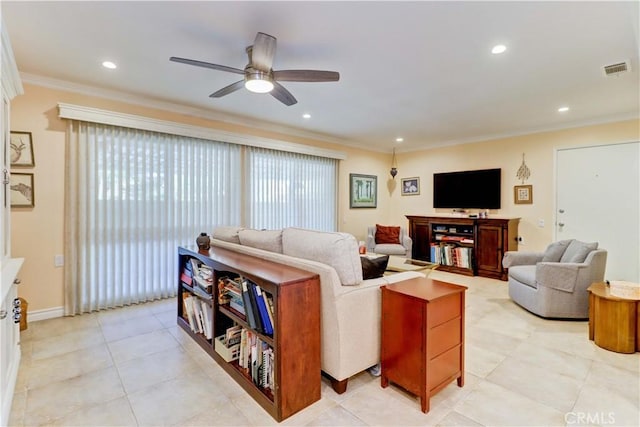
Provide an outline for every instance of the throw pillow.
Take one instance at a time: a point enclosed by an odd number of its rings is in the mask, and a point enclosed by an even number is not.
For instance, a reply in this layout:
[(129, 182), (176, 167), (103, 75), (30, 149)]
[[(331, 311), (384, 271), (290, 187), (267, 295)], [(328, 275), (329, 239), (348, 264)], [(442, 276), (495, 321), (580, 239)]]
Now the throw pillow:
[(542, 258), (542, 262), (559, 262), (562, 256), (565, 252), (570, 243), (574, 239), (567, 239), (569, 240), (564, 240), (552, 243), (546, 249)]
[(589, 253), (594, 250), (598, 247), (598, 242), (589, 243), (573, 240), (571, 242), (562, 256), (560, 262), (577, 263), (583, 263)]
[(400, 227), (390, 226), (385, 226), (376, 224), (376, 228), (375, 241), (376, 244), (400, 244)]
[(385, 255), (374, 258), (370, 258), (366, 256), (362, 256), (361, 259), (363, 278), (364, 280), (377, 278), (382, 277), (387, 267), (389, 256)]

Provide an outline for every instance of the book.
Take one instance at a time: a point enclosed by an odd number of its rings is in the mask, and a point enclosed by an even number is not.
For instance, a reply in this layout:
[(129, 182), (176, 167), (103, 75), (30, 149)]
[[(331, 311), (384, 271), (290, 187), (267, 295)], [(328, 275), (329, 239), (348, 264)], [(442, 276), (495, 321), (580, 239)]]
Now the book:
[(263, 291), (262, 295), (265, 301), (266, 309), (267, 307), (267, 312), (272, 328), (275, 327), (273, 307), (273, 303), (272, 299), (268, 294), (268, 293)]
[(251, 329), (256, 329), (256, 322), (254, 316), (253, 310), (251, 310), (251, 305), (250, 294), (247, 282), (244, 279), (242, 282), (242, 296), (246, 314), (247, 320), (249, 325)]
[(181, 276), (180, 280), (184, 283), (190, 286), (191, 286), (192, 282), (192, 277), (188, 274), (186, 270), (181, 274)]
[(268, 335), (273, 335), (273, 327), (268, 314), (265, 300), (261, 289), (259, 285), (253, 285), (256, 292), (256, 302), (260, 316), (264, 333)]
[(183, 295), (183, 299), (184, 311), (187, 317), (190, 328), (193, 332), (196, 332), (196, 323), (194, 315), (193, 306), (193, 301), (194, 297), (186, 291)]
[(250, 310), (254, 319), (255, 325), (255, 330), (260, 333), (264, 333), (264, 327), (262, 323), (261, 317), (258, 306), (256, 289), (256, 285), (252, 282), (247, 280), (247, 284), (250, 303)]
[(204, 301), (200, 301), (202, 311), (204, 332), (207, 339), (213, 339), (212, 332), (212, 307)]

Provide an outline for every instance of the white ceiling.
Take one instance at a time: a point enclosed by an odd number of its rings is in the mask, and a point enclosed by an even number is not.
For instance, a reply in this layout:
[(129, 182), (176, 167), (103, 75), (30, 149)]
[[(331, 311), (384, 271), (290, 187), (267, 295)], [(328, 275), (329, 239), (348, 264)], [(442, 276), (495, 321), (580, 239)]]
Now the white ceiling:
[[(203, 115), (275, 130), (283, 126), (370, 148), (389, 152), (394, 145), (401, 151), (639, 117), (639, 83), (638, 2), (185, 2), (14, 2), (2, 0), (2, 16), (11, 39), (18, 67), (26, 82), (65, 86), (69, 82), (95, 88), (96, 93), (124, 92), (137, 102), (159, 101), (172, 103)], [(242, 90), (216, 100), (207, 95), (239, 79), (237, 75), (170, 62), (169, 56), (185, 57), (243, 69), (248, 60), (244, 51), (259, 30), (279, 39), (273, 69), (314, 69), (339, 71), (342, 78), (336, 83), (284, 83), (299, 103), (288, 108), (269, 95), (255, 94)], [(616, 77), (605, 77), (602, 66), (630, 59), (632, 71)], [(499, 42), (509, 48), (503, 55), (492, 55), (489, 50)], [(119, 64), (116, 70), (103, 69), (100, 64), (107, 59)], [(558, 106), (570, 106), (568, 113), (557, 113)], [(406, 142), (395, 144), (395, 137), (402, 136)], [(301, 117), (306, 111), (313, 116), (308, 121)]]

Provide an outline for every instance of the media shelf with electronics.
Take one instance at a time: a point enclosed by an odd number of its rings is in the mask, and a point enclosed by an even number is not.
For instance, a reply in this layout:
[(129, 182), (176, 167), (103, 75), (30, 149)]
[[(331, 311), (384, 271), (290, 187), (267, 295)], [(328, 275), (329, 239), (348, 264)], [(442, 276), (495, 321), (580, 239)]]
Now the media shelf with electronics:
[(281, 421), (320, 399), (321, 381), (320, 325), (320, 295), (319, 278), (317, 274), (220, 248), (211, 248), (207, 254), (180, 247), (178, 251), (178, 292), (177, 323), (258, 403), (277, 421)]
[(443, 216), (416, 216), (406, 215), (409, 222), (409, 235), (413, 239), (412, 258), (440, 264), (438, 270), (473, 276), (480, 276), (507, 280), (507, 271), (502, 266), (502, 258), (506, 251), (517, 250), (517, 239), (519, 218), (506, 218), (494, 217), (480, 218)]

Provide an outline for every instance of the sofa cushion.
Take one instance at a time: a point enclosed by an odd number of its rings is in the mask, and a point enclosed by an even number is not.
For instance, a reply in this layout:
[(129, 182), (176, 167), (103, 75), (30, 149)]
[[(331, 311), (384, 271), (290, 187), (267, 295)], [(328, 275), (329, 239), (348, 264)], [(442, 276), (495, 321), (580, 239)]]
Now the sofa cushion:
[(357, 285), (362, 282), (362, 268), (359, 254), (358, 243), (353, 235), (345, 233), (320, 231), (296, 228), (285, 228), (282, 233), (282, 254), (315, 261), (332, 266), (336, 271), (342, 285), (346, 286)]
[(219, 226), (214, 229), (212, 233), (212, 238), (233, 243), (240, 244), (239, 234), (238, 236), (239, 231), (244, 229), (243, 227), (233, 226)]
[(364, 280), (373, 279), (377, 278), (382, 277), (387, 267), (389, 259), (388, 255), (373, 257), (361, 256), (362, 271)]
[(405, 256), (408, 250), (403, 246), (399, 244), (377, 244), (374, 248), (375, 253), (391, 255), (396, 255)]
[(282, 230), (266, 230), (244, 229), (238, 232), (240, 243), (243, 245), (278, 253), (283, 253), (282, 248)]
[(400, 226), (385, 226), (376, 224), (376, 228), (375, 239), (376, 244), (400, 244)]
[(594, 250), (598, 247), (598, 242), (587, 243), (576, 240), (571, 241), (566, 250), (562, 256), (559, 262), (583, 263), (589, 253)]
[(525, 285), (529, 286), (533, 288), (537, 288), (536, 281), (536, 265), (517, 265), (509, 268), (509, 277)]
[(573, 239), (568, 239), (566, 240), (558, 241), (551, 244), (547, 247), (542, 258), (542, 262), (559, 262), (561, 258), (565, 252), (567, 248)]

